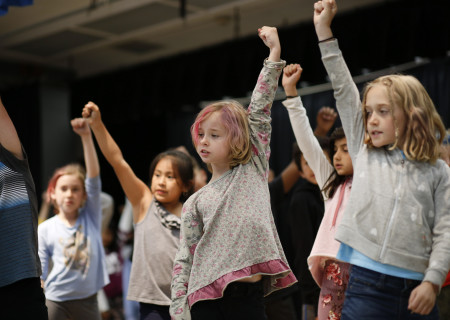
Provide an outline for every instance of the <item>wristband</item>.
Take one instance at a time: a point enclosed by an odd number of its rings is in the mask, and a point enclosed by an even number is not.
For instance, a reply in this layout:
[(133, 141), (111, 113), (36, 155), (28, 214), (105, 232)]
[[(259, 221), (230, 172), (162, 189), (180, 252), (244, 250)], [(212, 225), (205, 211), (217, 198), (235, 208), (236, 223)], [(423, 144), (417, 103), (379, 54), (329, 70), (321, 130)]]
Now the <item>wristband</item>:
[(333, 35), (332, 37), (318, 41), (319, 44), (327, 41), (334, 40), (335, 38)]
[(286, 96), (286, 99), (290, 99), (298, 97), (298, 95), (294, 95), (296, 96)]

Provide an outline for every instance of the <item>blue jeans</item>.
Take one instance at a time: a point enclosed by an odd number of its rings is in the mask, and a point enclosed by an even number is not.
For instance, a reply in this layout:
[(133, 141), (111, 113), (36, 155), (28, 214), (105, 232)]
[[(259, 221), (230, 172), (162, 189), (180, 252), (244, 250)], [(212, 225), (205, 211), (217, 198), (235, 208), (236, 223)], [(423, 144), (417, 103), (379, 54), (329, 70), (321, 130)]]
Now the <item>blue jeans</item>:
[(342, 320), (356, 319), (373, 320), (391, 320), (405, 319), (412, 320), (439, 320), (436, 304), (430, 314), (424, 316), (417, 314), (413, 314), (407, 308), (411, 291), (421, 283), (421, 281), (407, 279), (391, 276), (353, 265), (351, 268), (349, 282), (345, 296), (345, 300), (342, 313)]

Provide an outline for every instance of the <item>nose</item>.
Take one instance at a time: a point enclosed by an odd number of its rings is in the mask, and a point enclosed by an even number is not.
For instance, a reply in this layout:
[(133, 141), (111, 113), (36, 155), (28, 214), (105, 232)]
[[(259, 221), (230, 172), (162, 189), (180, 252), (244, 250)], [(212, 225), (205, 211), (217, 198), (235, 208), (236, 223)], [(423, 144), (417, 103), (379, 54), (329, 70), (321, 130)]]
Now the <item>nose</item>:
[(373, 112), (370, 116), (369, 114), (368, 121), (368, 123), (372, 125), (374, 125), (378, 124), (378, 119)]
[(333, 160), (340, 160), (341, 156), (339, 151), (340, 150), (336, 151), (333, 158), (335, 159)]
[(165, 176), (161, 176), (157, 178), (157, 183), (160, 185), (165, 185)]
[(206, 135), (202, 136), (204, 137), (201, 137), (199, 141), (200, 141), (200, 144), (205, 145), (209, 144), (208, 143), (208, 138), (207, 140)]

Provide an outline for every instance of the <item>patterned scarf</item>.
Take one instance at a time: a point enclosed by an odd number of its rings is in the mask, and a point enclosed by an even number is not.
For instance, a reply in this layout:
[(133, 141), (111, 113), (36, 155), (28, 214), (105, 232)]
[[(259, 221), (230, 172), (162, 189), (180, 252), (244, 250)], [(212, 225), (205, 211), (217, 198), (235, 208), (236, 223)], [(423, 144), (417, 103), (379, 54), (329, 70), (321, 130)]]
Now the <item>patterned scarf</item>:
[(155, 209), (155, 214), (159, 219), (163, 226), (169, 229), (180, 229), (181, 219), (177, 216), (169, 212), (156, 200), (153, 201), (155, 201), (156, 211)]

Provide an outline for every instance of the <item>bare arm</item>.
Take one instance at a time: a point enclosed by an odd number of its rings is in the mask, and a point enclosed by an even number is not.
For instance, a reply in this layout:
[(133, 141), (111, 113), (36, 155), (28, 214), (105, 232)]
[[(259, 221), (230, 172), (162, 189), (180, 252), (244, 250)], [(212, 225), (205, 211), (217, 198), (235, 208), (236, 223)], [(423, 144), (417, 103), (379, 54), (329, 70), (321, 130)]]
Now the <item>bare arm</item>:
[(99, 107), (90, 101), (83, 109), (83, 116), (88, 122), (96, 138), (98, 144), (103, 154), (114, 170), (126, 195), (133, 207), (133, 218), (135, 223), (140, 222), (144, 216), (153, 197), (149, 188), (144, 182), (137, 177), (132, 169), (123, 157), (123, 155), (119, 147), (110, 134), (101, 119)]
[(24, 156), (22, 150), (21, 143), (14, 125), (7, 112), (0, 98), (0, 144), (6, 149), (19, 159), (23, 160)]

